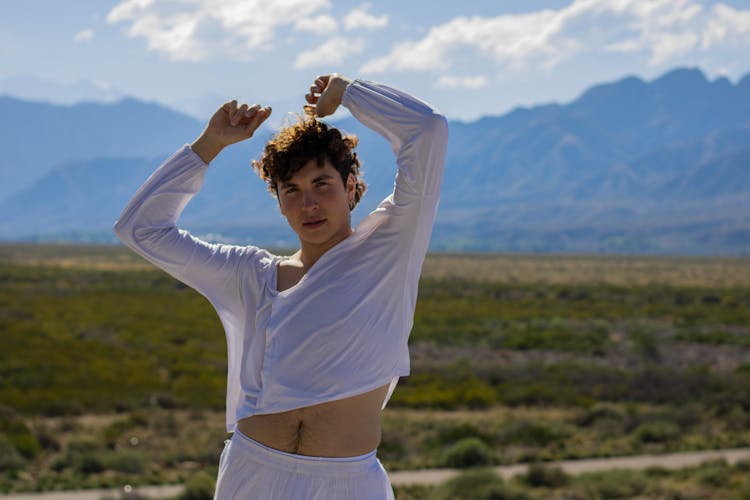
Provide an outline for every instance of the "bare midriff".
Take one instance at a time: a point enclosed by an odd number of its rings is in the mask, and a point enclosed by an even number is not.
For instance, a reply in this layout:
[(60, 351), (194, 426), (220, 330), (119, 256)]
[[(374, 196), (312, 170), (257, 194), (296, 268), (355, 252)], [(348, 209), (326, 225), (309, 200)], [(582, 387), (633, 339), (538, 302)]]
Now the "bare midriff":
[(254, 440), (269, 447), (282, 451), (301, 455), (327, 457), (348, 457), (366, 454), (378, 447), (381, 439), (381, 427), (380, 420), (381, 408), (389, 386), (388, 384), (374, 390), (354, 396), (278, 413), (255, 415), (239, 420), (237, 426), (242, 433)]

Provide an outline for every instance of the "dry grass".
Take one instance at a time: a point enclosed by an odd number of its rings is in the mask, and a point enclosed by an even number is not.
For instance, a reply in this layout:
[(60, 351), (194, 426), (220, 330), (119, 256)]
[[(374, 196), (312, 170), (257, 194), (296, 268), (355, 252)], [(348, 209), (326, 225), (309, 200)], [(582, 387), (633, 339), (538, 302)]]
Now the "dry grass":
[(429, 255), (424, 265), (422, 276), (431, 279), (467, 279), (473, 281), (518, 284), (605, 284), (627, 286), (659, 284), (660, 285), (714, 287), (750, 287), (750, 258), (711, 257), (568, 255), (532, 254), (521, 255), (513, 254), (457, 254), (439, 253)]
[[(518, 284), (605, 284), (627, 286), (648, 285), (652, 284), (694, 287), (750, 287), (750, 258), (728, 257), (626, 256), (527, 254), (472, 254), (430, 253), (426, 259), (422, 274), (423, 278), (436, 280), (455, 279), (483, 282)], [(153, 269), (152, 265), (125, 247), (116, 245), (28, 244), (0, 244), (0, 261), (27, 265), (100, 270), (136, 270)]]

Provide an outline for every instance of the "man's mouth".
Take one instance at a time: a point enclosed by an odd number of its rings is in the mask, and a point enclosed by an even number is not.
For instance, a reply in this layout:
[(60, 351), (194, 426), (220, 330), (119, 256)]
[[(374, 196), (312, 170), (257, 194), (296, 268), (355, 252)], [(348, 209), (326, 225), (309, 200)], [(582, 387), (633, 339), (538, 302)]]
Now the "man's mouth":
[(317, 220), (303, 223), (303, 227), (308, 228), (315, 228), (319, 227), (325, 223), (326, 219), (319, 219)]

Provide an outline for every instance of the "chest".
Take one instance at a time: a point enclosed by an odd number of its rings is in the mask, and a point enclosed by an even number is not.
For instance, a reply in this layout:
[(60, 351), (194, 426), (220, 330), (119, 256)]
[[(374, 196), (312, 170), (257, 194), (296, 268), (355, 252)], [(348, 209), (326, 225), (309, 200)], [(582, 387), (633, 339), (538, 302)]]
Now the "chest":
[(301, 280), (305, 273), (305, 269), (301, 267), (286, 265), (280, 263), (277, 269), (277, 280), (276, 287), (279, 292), (286, 290), (293, 287)]

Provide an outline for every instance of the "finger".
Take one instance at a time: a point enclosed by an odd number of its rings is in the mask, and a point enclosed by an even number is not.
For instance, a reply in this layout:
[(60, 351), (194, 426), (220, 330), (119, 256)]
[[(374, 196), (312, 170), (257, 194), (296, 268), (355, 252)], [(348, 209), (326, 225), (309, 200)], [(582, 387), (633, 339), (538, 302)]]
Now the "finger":
[(247, 104), (243, 104), (237, 111), (234, 118), (233, 126), (241, 125), (244, 126), (244, 123), (255, 114), (259, 108), (258, 104), (254, 104), (251, 108)]
[(318, 98), (312, 94), (305, 94), (305, 98), (307, 102), (311, 104), (315, 104), (316, 103)]
[(229, 120), (231, 125), (235, 125), (235, 119), (237, 108), (237, 104), (238, 104), (237, 100), (233, 100), (230, 102), (229, 113)]
[(243, 118), (247, 109), (247, 104), (243, 104), (243, 105), (236, 109), (234, 115), (230, 118), (230, 122), (232, 125), (236, 125), (240, 123), (240, 122)]
[(247, 135), (251, 135), (260, 125), (264, 121), (270, 116), (272, 110), (270, 106), (268, 107), (259, 109), (249, 121), (245, 127), (245, 131)]
[(254, 104), (253, 106), (249, 107), (245, 106), (245, 109), (241, 110), (239, 117), (239, 122), (242, 122), (252, 117), (260, 108), (258, 104)]
[(236, 109), (233, 118), (233, 125), (236, 125), (240, 123), (240, 122), (243, 118), (248, 108), (247, 104), (243, 104)]

